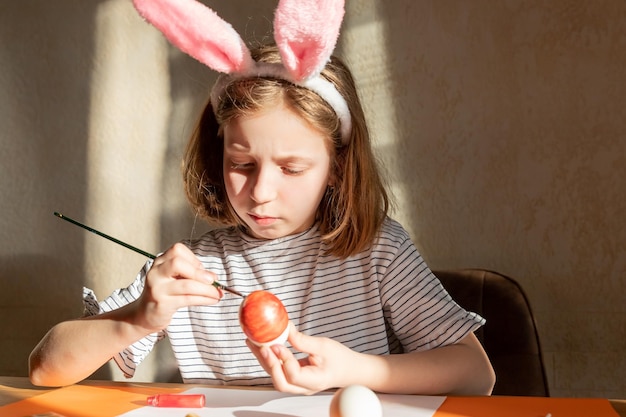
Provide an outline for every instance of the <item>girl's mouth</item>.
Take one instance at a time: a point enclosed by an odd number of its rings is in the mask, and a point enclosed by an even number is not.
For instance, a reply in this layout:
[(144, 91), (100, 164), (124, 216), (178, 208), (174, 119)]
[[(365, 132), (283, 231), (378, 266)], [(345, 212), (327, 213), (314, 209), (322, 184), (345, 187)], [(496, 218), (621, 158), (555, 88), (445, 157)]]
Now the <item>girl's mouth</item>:
[(257, 225), (266, 226), (273, 224), (277, 219), (275, 217), (261, 216), (250, 213), (249, 215)]

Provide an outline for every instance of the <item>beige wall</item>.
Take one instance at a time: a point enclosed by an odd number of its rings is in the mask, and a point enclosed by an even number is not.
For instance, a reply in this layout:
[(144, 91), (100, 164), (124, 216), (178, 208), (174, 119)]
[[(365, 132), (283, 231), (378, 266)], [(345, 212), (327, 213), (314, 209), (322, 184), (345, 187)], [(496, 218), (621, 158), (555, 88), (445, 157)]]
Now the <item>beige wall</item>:
[[(384, 1), (350, 0), (340, 49), (357, 77), (379, 152), (398, 202), (395, 215), (411, 232), (417, 245), (432, 268), (485, 267), (514, 276), (526, 289), (538, 319), (553, 395), (626, 397), (626, 228), (623, 221), (626, 210), (626, 105), (626, 26), (626, 4), (619, 0), (587, 2), (579, 0), (441, 1)], [(128, 0), (0, 1), (0, 214), (0, 353), (0, 375), (25, 375), (27, 353), (52, 324), (81, 314), (80, 288), (88, 284), (102, 297), (133, 278), (144, 258), (52, 216), (56, 210), (153, 253), (192, 233), (193, 218), (183, 198), (178, 168), (181, 150), (215, 74), (169, 47), (158, 33), (137, 18)], [(275, 1), (207, 1), (249, 38), (264, 39)], [(166, 378), (154, 363), (169, 355), (163, 348), (136, 378), (146, 380)]]

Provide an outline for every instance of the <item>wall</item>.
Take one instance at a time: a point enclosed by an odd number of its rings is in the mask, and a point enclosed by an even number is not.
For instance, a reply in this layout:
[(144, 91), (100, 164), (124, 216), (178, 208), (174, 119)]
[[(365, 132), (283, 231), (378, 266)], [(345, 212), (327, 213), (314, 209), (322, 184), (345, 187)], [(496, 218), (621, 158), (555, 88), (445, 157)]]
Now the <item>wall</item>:
[[(623, 215), (626, 211), (626, 137), (626, 88), (621, 78), (626, 68), (625, 3), (616, 1), (590, 2), (571, 1), (425, 2), (379, 3), (378, 9), (352, 7), (352, 31), (345, 33), (344, 42), (361, 48), (358, 54), (348, 53), (363, 88), (370, 116), (399, 200), (398, 218), (410, 229), (419, 248), (432, 268), (483, 267), (500, 271), (518, 279), (528, 293), (538, 321), (553, 395), (624, 396), (626, 388), (626, 229)], [(372, 48), (380, 48), (382, 55), (372, 53)]]
[[(541, 2), (532, 0), (482, 1), (378, 1), (350, 0), (339, 51), (355, 72), (380, 157), (397, 200), (395, 215), (407, 228), (432, 268), (485, 267), (514, 276), (527, 291), (538, 320), (553, 395), (626, 397), (626, 291), (626, 231), (622, 213), (626, 212), (626, 189), (622, 183), (626, 173), (626, 90), (622, 78), (626, 65), (625, 4), (619, 0), (588, 2), (560, 0)], [(27, 354), (53, 323), (81, 315), (80, 290), (86, 284), (102, 297), (133, 279), (144, 258), (52, 216), (55, 210), (154, 253), (203, 229), (186, 206), (181, 188), (179, 162), (184, 144), (215, 75), (173, 48), (135, 14), (128, 0), (26, 0), (0, 2), (0, 143), (0, 281), (3, 289), (0, 293), (0, 375), (25, 375)], [(275, 1), (206, 1), (248, 38), (262, 40), (267, 36)], [(169, 350), (161, 348), (142, 369), (136, 380), (168, 379), (170, 370), (155, 364), (169, 361)], [(105, 366), (96, 376), (121, 378), (115, 370)]]

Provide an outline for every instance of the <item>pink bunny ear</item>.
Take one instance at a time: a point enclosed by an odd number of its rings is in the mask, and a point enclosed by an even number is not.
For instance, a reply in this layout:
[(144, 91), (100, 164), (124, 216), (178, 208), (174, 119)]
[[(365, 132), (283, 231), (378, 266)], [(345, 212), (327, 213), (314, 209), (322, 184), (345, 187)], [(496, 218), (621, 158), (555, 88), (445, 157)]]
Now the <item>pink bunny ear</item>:
[(202, 63), (219, 72), (229, 73), (246, 71), (254, 65), (249, 50), (239, 35), (232, 26), (220, 18), (213, 10), (194, 0), (133, 0), (134, 5), (140, 15), (158, 29), (177, 47)]
[(296, 82), (318, 75), (328, 61), (335, 47), (339, 35), (339, 31), (344, 14), (344, 0), (280, 0), (275, 13), (274, 23), (275, 39), (283, 60), (283, 64)]

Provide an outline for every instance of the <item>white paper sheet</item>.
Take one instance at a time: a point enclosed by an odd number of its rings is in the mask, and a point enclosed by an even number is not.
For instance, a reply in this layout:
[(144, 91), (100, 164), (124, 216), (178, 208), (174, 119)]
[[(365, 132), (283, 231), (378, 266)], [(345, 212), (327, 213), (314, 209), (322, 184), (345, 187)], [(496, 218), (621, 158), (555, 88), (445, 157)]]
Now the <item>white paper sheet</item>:
[[(204, 394), (206, 398), (206, 404), (204, 408), (162, 408), (147, 406), (131, 411), (120, 416), (127, 417), (184, 417), (192, 413), (200, 417), (324, 417), (329, 415), (329, 408), (333, 393), (321, 393), (311, 396), (295, 396), (269, 390), (261, 390), (210, 388), (192, 388), (184, 393)], [(383, 410), (383, 417), (431, 417), (446, 398), (442, 396), (422, 396), (377, 394), (381, 402)]]

